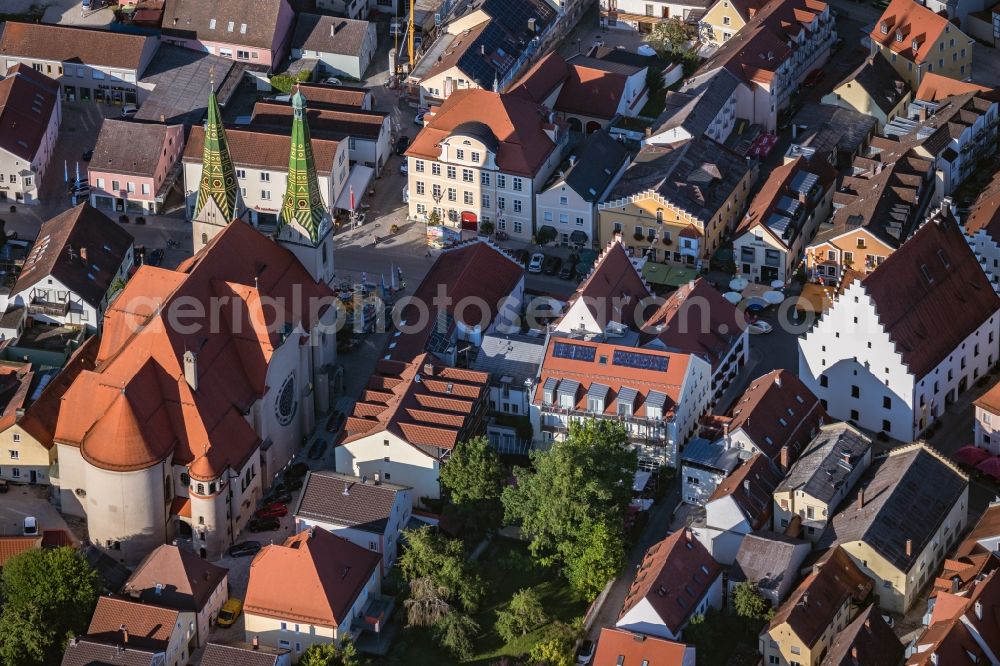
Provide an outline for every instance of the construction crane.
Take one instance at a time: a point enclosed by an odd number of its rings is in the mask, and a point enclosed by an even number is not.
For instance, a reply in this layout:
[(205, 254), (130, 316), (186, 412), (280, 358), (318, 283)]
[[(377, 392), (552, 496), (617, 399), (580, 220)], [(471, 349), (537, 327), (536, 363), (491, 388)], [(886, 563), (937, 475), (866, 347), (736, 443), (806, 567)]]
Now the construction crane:
[(414, 18), (415, 0), (409, 0), (409, 13), (407, 30), (408, 48), (408, 52), (410, 71), (412, 71), (415, 62), (414, 47)]

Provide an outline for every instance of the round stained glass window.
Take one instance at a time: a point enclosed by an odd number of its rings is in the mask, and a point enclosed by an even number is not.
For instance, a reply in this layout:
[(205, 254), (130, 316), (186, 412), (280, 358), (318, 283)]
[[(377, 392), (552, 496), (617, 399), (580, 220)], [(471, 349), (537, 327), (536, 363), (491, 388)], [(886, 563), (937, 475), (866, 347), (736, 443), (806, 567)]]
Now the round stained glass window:
[(295, 414), (297, 407), (297, 400), (295, 394), (295, 380), (294, 375), (289, 375), (284, 382), (280, 390), (276, 403), (275, 410), (278, 421), (281, 425), (288, 425), (292, 420)]

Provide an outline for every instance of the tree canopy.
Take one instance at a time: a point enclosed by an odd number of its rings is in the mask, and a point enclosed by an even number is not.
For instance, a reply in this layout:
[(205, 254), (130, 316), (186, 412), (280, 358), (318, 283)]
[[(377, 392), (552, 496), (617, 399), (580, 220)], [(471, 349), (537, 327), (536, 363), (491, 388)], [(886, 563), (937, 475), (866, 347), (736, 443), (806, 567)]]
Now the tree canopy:
[(339, 643), (312, 644), (303, 654), (298, 666), (357, 666), (361, 663), (354, 645), (346, 638)]
[(545, 622), (547, 617), (537, 592), (529, 587), (518, 591), (512, 597), (507, 607), (498, 612), (496, 627), (498, 634), (506, 641), (510, 642), (519, 635), (523, 635), (537, 626)]
[(688, 42), (692, 39), (691, 31), (680, 17), (671, 17), (663, 20), (656, 22), (647, 37), (647, 42), (661, 54), (677, 53), (686, 50)]
[(475, 532), (484, 532), (499, 527), (503, 513), (500, 500), (504, 476), (504, 469), (499, 456), (485, 437), (477, 437), (457, 443), (446, 465), (441, 466), (440, 481), (457, 514), (465, 521), (467, 527)]
[(733, 597), (733, 608), (740, 617), (751, 620), (769, 620), (773, 612), (768, 601), (761, 595), (755, 582), (747, 581), (742, 581), (735, 586)]
[(635, 453), (627, 448), (628, 439), (622, 425), (608, 421), (592, 421), (583, 424), (571, 423), (567, 440), (556, 442), (548, 452), (534, 451), (531, 455), (533, 470), (516, 468), (517, 485), (503, 489), (502, 498), (506, 521), (520, 521), (522, 531), (530, 540), (529, 548), (543, 563), (563, 565), (570, 586), (581, 596), (592, 598), (624, 563), (625, 550), (623, 528), (626, 510), (631, 498), (636, 462)]
[(100, 593), (100, 583), (96, 573), (76, 550), (68, 548), (30, 550), (11, 558), (4, 566), (0, 580), (0, 593), (5, 601), (0, 620), (0, 662), (22, 666), (32, 666), (59, 662), (67, 641), (72, 637), (85, 632)]
[(456, 601), (468, 612), (474, 612), (485, 591), (481, 577), (467, 561), (465, 550), (460, 541), (445, 537), (430, 527), (423, 527), (415, 530), (405, 530), (406, 547), (399, 559), (398, 564), (405, 580), (409, 583), (421, 578), (429, 578), (439, 588), (443, 589), (442, 597), (449, 601)]

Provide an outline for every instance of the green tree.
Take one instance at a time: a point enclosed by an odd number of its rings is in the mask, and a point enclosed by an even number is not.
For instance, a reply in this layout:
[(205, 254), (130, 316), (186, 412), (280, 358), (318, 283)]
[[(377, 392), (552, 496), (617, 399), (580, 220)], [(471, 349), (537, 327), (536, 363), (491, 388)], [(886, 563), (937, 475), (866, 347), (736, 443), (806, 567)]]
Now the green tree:
[(502, 519), (503, 509), (500, 500), (504, 477), (504, 469), (499, 456), (485, 437), (477, 437), (459, 442), (454, 449), (446, 465), (442, 466), (439, 479), (456, 512), (473, 531), (481, 533), (499, 527)]
[(473, 638), (479, 633), (479, 625), (470, 617), (458, 612), (453, 612), (446, 615), (433, 625), (432, 632), (437, 642), (458, 658), (467, 659), (473, 655)]
[(289, 94), (296, 83), (301, 82), (309, 81), (312, 75), (312, 71), (307, 69), (301, 71), (293, 77), (286, 74), (280, 74), (271, 76), (270, 81), (272, 88), (282, 93)]
[(583, 636), (583, 624), (581, 617), (568, 624), (556, 621), (547, 638), (535, 644), (529, 652), (529, 663), (547, 666), (570, 666), (574, 663), (573, 654), (573, 648), (575, 641)]
[(441, 226), (442, 222), (441, 218), (437, 210), (432, 210), (428, 217), (427, 222), (428, 226)]
[[(597, 586), (594, 577), (618, 571), (624, 562), (624, 542), (623, 527), (626, 509), (631, 499), (636, 463), (635, 453), (627, 448), (628, 438), (622, 426), (609, 421), (593, 421), (582, 424), (571, 423), (567, 439), (554, 444), (548, 452), (531, 452), (534, 471), (519, 468), (515, 470), (518, 485), (505, 488), (501, 496), (507, 521), (520, 521), (522, 531), (530, 540), (529, 548), (542, 564), (559, 564), (566, 568), (567, 579), (579, 595), (590, 598), (606, 581)], [(602, 557), (601, 570), (590, 576), (584, 575), (583, 569)]]
[(100, 591), (99, 579), (93, 569), (76, 550), (68, 548), (30, 550), (10, 559), (4, 566), (0, 580), (0, 594), (6, 602), (0, 619), (0, 662), (22, 666), (31, 666), (59, 662), (66, 643), (70, 638), (86, 631)]
[(687, 49), (687, 45), (692, 37), (691, 30), (680, 17), (672, 17), (671, 18), (657, 22), (649, 34), (646, 41), (658, 52), (665, 55), (677, 53)]
[(499, 611), (495, 627), (498, 633), (505, 641), (510, 642), (519, 635), (525, 635), (529, 631), (545, 622), (547, 617), (537, 592), (532, 587), (517, 591), (512, 597), (507, 607)]
[(761, 595), (755, 582), (743, 581), (735, 586), (733, 597), (733, 608), (740, 617), (752, 620), (768, 620), (772, 614), (769, 602)]
[(410, 597), (403, 602), (407, 612), (408, 626), (432, 626), (452, 611), (452, 606), (446, 601), (451, 592), (446, 588), (437, 584), (429, 576), (410, 581)]
[(409, 583), (421, 578), (430, 578), (438, 588), (444, 590), (444, 598), (449, 601), (457, 601), (466, 612), (474, 612), (484, 593), (484, 586), (481, 578), (467, 560), (463, 545), (460, 541), (445, 537), (430, 527), (423, 527), (416, 530), (404, 530), (407, 545), (399, 560), (399, 566), (405, 580)]
[(301, 666), (358, 666), (360, 662), (356, 649), (349, 639), (345, 638), (339, 643), (314, 644), (307, 649), (298, 663)]

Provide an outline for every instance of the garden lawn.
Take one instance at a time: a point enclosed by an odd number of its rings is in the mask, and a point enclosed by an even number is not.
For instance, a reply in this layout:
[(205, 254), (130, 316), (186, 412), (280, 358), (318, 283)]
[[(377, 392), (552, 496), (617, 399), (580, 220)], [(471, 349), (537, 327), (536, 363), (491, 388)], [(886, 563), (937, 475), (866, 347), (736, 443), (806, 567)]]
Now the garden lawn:
[[(489, 666), (504, 656), (518, 656), (526, 654), (535, 644), (544, 640), (552, 629), (552, 621), (557, 620), (567, 623), (585, 613), (588, 604), (575, 598), (566, 583), (555, 570), (542, 567), (535, 563), (524, 542), (498, 537), (479, 560), (487, 588), (487, 593), (474, 619), (480, 626), (473, 657), (463, 662), (440, 649), (434, 641), (430, 629), (418, 628), (402, 628), (389, 655), (391, 663), (402, 664), (433, 663), (443, 666), (462, 663)], [(516, 591), (529, 587), (536, 588), (550, 622), (506, 644), (496, 632), (494, 626), (498, 611), (506, 605)], [(396, 620), (405, 626), (405, 609), (399, 606)]]

